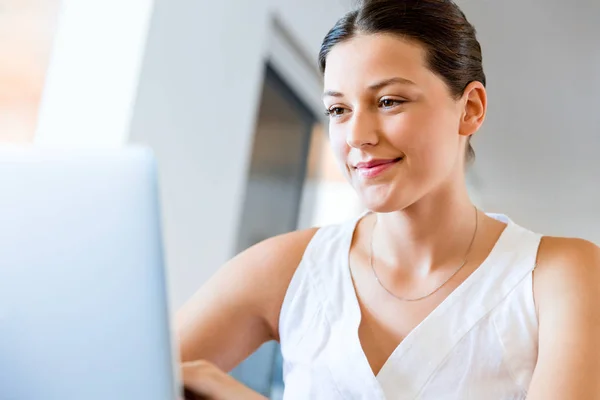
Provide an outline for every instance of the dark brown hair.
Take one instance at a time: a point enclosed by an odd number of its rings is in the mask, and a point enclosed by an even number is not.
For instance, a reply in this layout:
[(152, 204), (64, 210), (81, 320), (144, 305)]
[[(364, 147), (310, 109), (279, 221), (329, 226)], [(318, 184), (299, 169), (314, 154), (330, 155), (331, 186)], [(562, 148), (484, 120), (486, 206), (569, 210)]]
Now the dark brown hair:
[[(481, 47), (476, 37), (476, 31), (459, 7), (452, 0), (366, 0), (361, 2), (359, 8), (348, 13), (337, 22), (324, 38), (319, 55), (319, 67), (323, 74), (325, 70), (327, 57), (330, 51), (336, 44), (346, 41), (359, 34), (368, 34), (389, 33), (420, 43), (426, 50), (426, 62), (428, 67), (445, 81), (452, 96), (460, 98), (468, 84), (476, 80), (486, 86), (486, 79), (483, 69)], [(471, 162), (475, 155), (469, 139), (466, 155), (467, 162)]]

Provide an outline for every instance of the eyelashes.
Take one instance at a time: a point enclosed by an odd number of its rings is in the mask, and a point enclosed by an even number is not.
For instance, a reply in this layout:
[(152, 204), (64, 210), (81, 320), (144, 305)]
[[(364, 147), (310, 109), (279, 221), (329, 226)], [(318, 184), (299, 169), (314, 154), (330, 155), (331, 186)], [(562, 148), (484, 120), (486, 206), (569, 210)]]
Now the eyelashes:
[[(407, 103), (407, 100), (388, 98), (383, 98), (378, 102), (378, 106), (380, 109), (389, 110)], [(324, 111), (325, 115), (331, 118), (339, 117), (343, 115), (350, 110), (348, 108), (337, 106), (332, 106)]]
[(393, 99), (387, 98), (385, 98), (380, 100), (379, 105), (382, 106), (387, 109), (392, 108), (395, 106), (401, 105), (407, 102), (406, 101), (406, 100)]
[(325, 115), (330, 117), (334, 116), (338, 116), (343, 115), (343, 113), (345, 109), (341, 107), (332, 107), (330, 108), (325, 110), (324, 113)]

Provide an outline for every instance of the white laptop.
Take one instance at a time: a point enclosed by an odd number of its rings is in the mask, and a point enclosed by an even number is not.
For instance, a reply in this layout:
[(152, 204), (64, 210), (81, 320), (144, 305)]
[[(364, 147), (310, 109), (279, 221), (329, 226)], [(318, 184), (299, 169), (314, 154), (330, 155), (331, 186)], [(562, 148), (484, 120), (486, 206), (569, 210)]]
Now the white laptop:
[(142, 148), (114, 150), (58, 150), (8, 147), (0, 149), (0, 400), (174, 400), (180, 396), (174, 365), (175, 353), (171, 334), (163, 260), (155, 163), (151, 152)]

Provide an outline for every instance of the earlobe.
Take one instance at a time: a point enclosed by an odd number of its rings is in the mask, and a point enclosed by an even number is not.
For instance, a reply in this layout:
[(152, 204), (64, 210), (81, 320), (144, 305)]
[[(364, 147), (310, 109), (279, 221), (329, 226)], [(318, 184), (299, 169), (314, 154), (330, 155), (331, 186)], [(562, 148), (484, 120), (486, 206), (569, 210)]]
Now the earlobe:
[(466, 88), (463, 95), (463, 100), (464, 108), (459, 129), (459, 134), (465, 136), (470, 136), (477, 132), (485, 119), (487, 108), (487, 96), (485, 88), (482, 83), (475, 81), (469, 84)]

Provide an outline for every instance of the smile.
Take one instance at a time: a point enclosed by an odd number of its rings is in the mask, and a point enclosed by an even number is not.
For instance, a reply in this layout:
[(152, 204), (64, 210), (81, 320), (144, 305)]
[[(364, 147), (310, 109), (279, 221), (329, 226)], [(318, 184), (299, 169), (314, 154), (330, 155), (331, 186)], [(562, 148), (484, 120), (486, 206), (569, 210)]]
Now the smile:
[(354, 168), (358, 173), (361, 177), (368, 178), (372, 178), (376, 177), (380, 175), (384, 172), (403, 161), (403, 157), (399, 157), (399, 158), (383, 160), (373, 160), (366, 162), (362, 162), (355, 165)]

